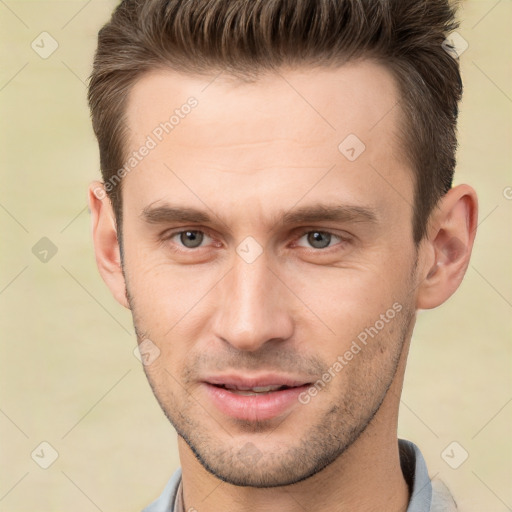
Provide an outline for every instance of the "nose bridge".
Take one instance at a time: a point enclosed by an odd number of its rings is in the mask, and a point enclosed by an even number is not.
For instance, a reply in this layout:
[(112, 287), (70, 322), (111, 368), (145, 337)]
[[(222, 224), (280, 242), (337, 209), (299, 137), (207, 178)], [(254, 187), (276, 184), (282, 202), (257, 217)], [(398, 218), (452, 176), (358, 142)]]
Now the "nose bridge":
[(291, 336), (293, 328), (292, 321), (286, 307), (286, 298), (273, 273), (268, 267), (267, 257), (263, 254), (250, 264), (236, 254), (232, 269), (222, 284), (217, 310), (216, 335), (238, 349), (252, 351), (258, 350), (263, 344), (270, 340), (286, 339)]

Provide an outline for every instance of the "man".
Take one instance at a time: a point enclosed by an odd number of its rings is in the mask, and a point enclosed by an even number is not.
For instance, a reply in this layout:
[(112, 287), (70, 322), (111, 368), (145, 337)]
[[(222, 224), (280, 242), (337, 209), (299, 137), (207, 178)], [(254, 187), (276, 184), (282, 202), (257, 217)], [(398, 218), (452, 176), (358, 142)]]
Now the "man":
[(457, 59), (443, 41), (456, 26), (453, 10), (445, 0), (146, 0), (124, 0), (100, 32), (89, 92), (93, 125), (99, 144), (103, 182), (92, 183), (89, 192), (96, 257), (100, 273), (119, 303), (131, 310), (147, 377), (161, 407), (177, 432), (181, 465), (161, 495), (146, 511), (433, 511), (457, 509), (449, 492), (440, 482), (430, 481), (422, 454), (414, 444), (397, 439), (397, 417), (406, 360), (417, 310), (437, 307), (456, 291), (468, 266), (477, 223), (477, 197), (469, 185), (451, 186), (455, 162), (457, 106), (462, 90)]

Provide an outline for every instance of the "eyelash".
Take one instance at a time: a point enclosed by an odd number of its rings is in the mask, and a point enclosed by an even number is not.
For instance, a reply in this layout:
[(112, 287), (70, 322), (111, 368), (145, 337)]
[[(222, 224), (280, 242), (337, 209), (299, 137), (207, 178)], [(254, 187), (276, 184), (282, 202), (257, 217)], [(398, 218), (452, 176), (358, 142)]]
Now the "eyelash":
[[(348, 236), (345, 237), (329, 231), (318, 229), (305, 228), (299, 232), (296, 239), (297, 241), (308, 234), (317, 232), (330, 235), (334, 238), (338, 239), (340, 244), (348, 243), (350, 241)], [(162, 238), (162, 242), (166, 242), (169, 241), (176, 236), (189, 231), (200, 232), (213, 239), (213, 237), (207, 230), (201, 229), (183, 229), (166, 233)], [(180, 246), (181, 248), (177, 249), (173, 246), (173, 250), (180, 252), (189, 253), (206, 247), (202, 246), (195, 248), (187, 248), (184, 246)], [(338, 244), (319, 249), (312, 247), (307, 248), (303, 246), (298, 246), (304, 249), (308, 249), (315, 252), (327, 252)]]

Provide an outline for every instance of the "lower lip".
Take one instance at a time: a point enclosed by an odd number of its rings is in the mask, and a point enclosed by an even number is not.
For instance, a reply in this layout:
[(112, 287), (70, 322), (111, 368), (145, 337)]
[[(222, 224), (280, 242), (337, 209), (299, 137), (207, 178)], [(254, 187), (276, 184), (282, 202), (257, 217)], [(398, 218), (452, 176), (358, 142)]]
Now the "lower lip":
[(223, 388), (207, 383), (203, 383), (207, 393), (212, 401), (221, 412), (234, 418), (249, 421), (259, 421), (271, 419), (287, 411), (293, 404), (297, 404), (300, 393), (308, 389), (308, 384), (298, 387), (254, 395), (242, 395), (234, 393), (227, 389)]

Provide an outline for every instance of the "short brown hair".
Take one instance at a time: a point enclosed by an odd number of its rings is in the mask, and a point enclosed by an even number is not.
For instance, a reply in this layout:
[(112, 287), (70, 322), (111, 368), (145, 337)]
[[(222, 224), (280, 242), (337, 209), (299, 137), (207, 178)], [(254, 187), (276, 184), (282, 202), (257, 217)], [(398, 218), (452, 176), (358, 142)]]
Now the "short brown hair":
[[(224, 71), (236, 77), (257, 78), (259, 72), (286, 66), (319, 66), (340, 65), (351, 59), (368, 57), (382, 62), (393, 75), (399, 87), (401, 106), (405, 121), (401, 127), (401, 137), (408, 160), (415, 173), (415, 194), (413, 232), (416, 244), (424, 237), (429, 215), (439, 200), (451, 187), (455, 164), (457, 114), (462, 91), (458, 60), (445, 51), (443, 44), (448, 33), (457, 27), (454, 6), (447, 0), (123, 0), (115, 10), (110, 20), (100, 31), (88, 93), (93, 126), (99, 145), (101, 172), (107, 183), (124, 164), (126, 149), (126, 101), (131, 87), (145, 73), (158, 67), (202, 74)], [(121, 185), (109, 191), (119, 229), (122, 215)]]

